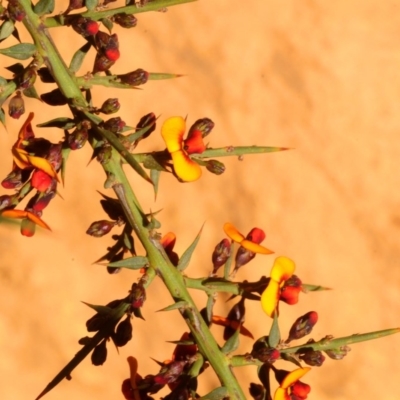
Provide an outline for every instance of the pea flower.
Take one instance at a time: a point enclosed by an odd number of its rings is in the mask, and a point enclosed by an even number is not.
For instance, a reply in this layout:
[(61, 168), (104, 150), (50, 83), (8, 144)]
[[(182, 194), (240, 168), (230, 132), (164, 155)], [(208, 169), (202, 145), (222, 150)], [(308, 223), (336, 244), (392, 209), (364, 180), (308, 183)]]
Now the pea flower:
[(293, 274), (295, 269), (295, 265), (293, 261), (286, 257), (281, 256), (276, 258), (273, 265), (270, 276), (270, 280), (266, 288), (261, 296), (261, 304), (263, 309), (266, 314), (272, 318), (277, 310), (278, 304), (280, 297), (281, 289), (284, 284)]
[(178, 178), (185, 182), (190, 182), (198, 180), (202, 173), (200, 166), (190, 158), (190, 155), (196, 153), (202, 153), (205, 151), (206, 147), (203, 141), (202, 133), (199, 129), (191, 130), (186, 140), (182, 139), (186, 128), (186, 122), (184, 118), (180, 117), (171, 117), (166, 120), (163, 125), (161, 130), (161, 134), (165, 142), (172, 159), (174, 171)]
[[(299, 368), (288, 373), (285, 376), (281, 381), (278, 377), (280, 385), (277, 389), (274, 395), (274, 400), (293, 400), (291, 399), (302, 400), (307, 399), (307, 396), (310, 391), (310, 386), (300, 381), (300, 379), (312, 368), (306, 367), (302, 368)], [(284, 372), (279, 370), (275, 372)]]
[(254, 228), (250, 231), (246, 237), (240, 233), (234, 225), (228, 222), (224, 224), (223, 230), (231, 240), (240, 244), (240, 246), (236, 254), (235, 261), (235, 267), (232, 276), (234, 276), (238, 269), (249, 262), (255, 257), (256, 253), (263, 254), (272, 254), (272, 251), (260, 245), (260, 243), (264, 240), (265, 236), (264, 231), (259, 228)]
[(177, 266), (179, 262), (179, 257), (177, 253), (173, 251), (176, 241), (176, 236), (173, 232), (169, 232), (163, 236), (160, 240), (160, 242), (164, 249), (167, 255), (171, 262), (174, 266)]

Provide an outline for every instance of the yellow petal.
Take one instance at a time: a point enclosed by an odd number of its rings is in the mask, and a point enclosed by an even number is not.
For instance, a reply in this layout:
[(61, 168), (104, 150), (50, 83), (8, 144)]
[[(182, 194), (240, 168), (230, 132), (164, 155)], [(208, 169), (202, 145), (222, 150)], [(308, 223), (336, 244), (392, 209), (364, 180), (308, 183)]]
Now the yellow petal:
[(201, 168), (197, 163), (190, 159), (190, 157), (183, 151), (179, 150), (172, 153), (171, 154), (172, 159), (174, 167), (174, 170), (176, 174), (182, 181), (189, 182), (195, 181), (200, 178), (202, 173)]
[(276, 309), (279, 301), (280, 283), (276, 281), (271, 278), (268, 285), (264, 291), (261, 296), (261, 305), (263, 310), (269, 317), (273, 318)]
[(275, 259), (270, 275), (272, 280), (274, 280), (280, 283), (287, 280), (288, 279), (292, 276), (295, 270), (295, 263), (287, 257), (281, 256)]
[(166, 120), (163, 125), (161, 129), (161, 134), (166, 144), (168, 152), (172, 153), (179, 150), (182, 150), (183, 140), (183, 136), (185, 132), (186, 125), (186, 121), (181, 117), (171, 117)]
[(28, 211), (26, 217), (37, 225), (45, 229), (47, 229), (51, 231), (51, 228), (40, 218), (36, 215)]
[(290, 400), (290, 397), (286, 390), (279, 387), (276, 391), (274, 395), (274, 400)]
[(234, 225), (228, 222), (224, 224), (223, 229), (227, 236), (232, 240), (238, 243), (242, 243), (245, 238), (236, 228)]
[(273, 252), (274, 251), (270, 250), (263, 246), (259, 244), (253, 242), (246, 239), (245, 239), (240, 242), (241, 246), (250, 251), (254, 253), (265, 254), (272, 254)]
[(305, 367), (303, 368), (299, 368), (290, 372), (283, 380), (280, 385), (281, 388), (286, 389), (288, 388), (296, 382), (300, 380), (311, 368), (309, 367)]
[(29, 167), (30, 165), (28, 159), (28, 154), (25, 150), (16, 148), (12, 148), (12, 152), (14, 161), (17, 166), (21, 169), (25, 169)]
[(39, 157), (28, 155), (27, 157), (28, 159), (30, 164), (38, 169), (39, 169), (46, 173), (53, 178), (57, 179), (59, 182), (57, 174), (53, 167), (49, 161), (41, 157)]

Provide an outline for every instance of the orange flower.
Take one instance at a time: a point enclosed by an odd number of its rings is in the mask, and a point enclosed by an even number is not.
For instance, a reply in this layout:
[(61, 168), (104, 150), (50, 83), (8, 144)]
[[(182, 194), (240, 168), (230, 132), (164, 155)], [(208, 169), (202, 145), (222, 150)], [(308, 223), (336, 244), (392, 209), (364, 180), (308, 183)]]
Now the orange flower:
[(295, 398), (301, 400), (306, 399), (308, 394), (310, 391), (310, 386), (299, 381), (311, 368), (307, 367), (299, 368), (290, 372), (284, 377), (274, 395), (274, 400), (289, 400), (295, 396)]
[(295, 269), (295, 265), (293, 261), (286, 257), (281, 256), (276, 258), (274, 262), (273, 266), (271, 270), (270, 279), (268, 285), (262, 294), (261, 299), (261, 304), (263, 309), (266, 314), (272, 318), (274, 316), (277, 309), (280, 296), (281, 288), (284, 284), (293, 274)]
[(186, 122), (184, 118), (180, 117), (171, 117), (166, 120), (163, 125), (161, 130), (161, 134), (166, 144), (167, 149), (171, 156), (175, 173), (183, 182), (191, 182), (199, 179), (202, 173), (200, 166), (196, 162), (191, 159), (189, 155), (195, 153), (203, 153), (206, 147), (203, 142), (201, 131), (195, 129), (186, 140), (182, 139), (186, 129)]

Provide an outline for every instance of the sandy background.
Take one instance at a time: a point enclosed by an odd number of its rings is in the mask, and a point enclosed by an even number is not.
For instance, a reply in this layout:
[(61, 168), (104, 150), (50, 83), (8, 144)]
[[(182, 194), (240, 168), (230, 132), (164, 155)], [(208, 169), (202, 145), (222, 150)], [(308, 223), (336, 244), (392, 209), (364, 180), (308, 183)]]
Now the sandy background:
[[(398, 326), (400, 275), (400, 210), (399, 143), (400, 117), (400, 15), (398, 1), (346, 0), (306, 0), (302, 1), (250, 0), (238, 2), (206, 0), (169, 9), (167, 14), (153, 13), (139, 16), (138, 27), (123, 34), (119, 28), (122, 57), (112, 70), (120, 74), (140, 67), (153, 72), (177, 72), (187, 76), (174, 81), (149, 82), (141, 91), (114, 91), (106, 94), (101, 88), (95, 90), (99, 106), (106, 97), (118, 97), (123, 104), (119, 115), (133, 126), (141, 116), (151, 111), (163, 118), (173, 115), (188, 115), (188, 122), (207, 116), (217, 124), (209, 140), (211, 146), (256, 144), (293, 147), (295, 151), (226, 160), (227, 171), (220, 178), (205, 172), (199, 182), (182, 185), (170, 176), (163, 176), (156, 204), (150, 188), (132, 174), (132, 181), (142, 202), (152, 209), (164, 208), (162, 233), (172, 230), (178, 235), (177, 251), (182, 254), (205, 221), (203, 237), (188, 273), (198, 277), (210, 273), (210, 251), (223, 236), (222, 224), (231, 220), (245, 233), (255, 225), (267, 230), (266, 246), (297, 261), (297, 274), (306, 282), (331, 286), (335, 291), (305, 295), (297, 307), (282, 306), (283, 329), (288, 329), (295, 318), (313, 309), (321, 316), (312, 336), (317, 340), (326, 334), (340, 336)], [(0, 398), (5, 399), (33, 399), (78, 350), (77, 340), (85, 334), (85, 322), (92, 312), (79, 301), (102, 304), (125, 295), (138, 274), (126, 270), (113, 277), (91, 263), (102, 255), (111, 240), (89, 238), (84, 232), (92, 221), (104, 218), (96, 191), (103, 188), (104, 174), (96, 163), (86, 167), (91, 152), (88, 147), (71, 155), (65, 188), (60, 191), (65, 200), (55, 199), (43, 217), (53, 227), (53, 233), (41, 232), (31, 239), (21, 237), (17, 228), (0, 224), (0, 350)], [(177, 339), (186, 327), (179, 316), (153, 313), (171, 302), (159, 281), (151, 287), (143, 313), (148, 321), (134, 321), (134, 340), (117, 354), (110, 345), (108, 363), (95, 369), (88, 360), (77, 368), (70, 383), (65, 381), (45, 398), (50, 399), (121, 399), (120, 383), (129, 375), (125, 359), (129, 355), (139, 356), (142, 375), (158, 370), (149, 357), (167, 360), (174, 348), (163, 341)], [(378, 341), (356, 345), (342, 362), (327, 360), (323, 368), (314, 368), (304, 380), (312, 385), (311, 399), (328, 400), (371, 399), (394, 400), (399, 399), (399, 335)], [(22, 121), (8, 121), (7, 131), (1, 128), (0, 145), (3, 150), (0, 166), (1, 178), (9, 172), (11, 164), (10, 148)], [(270, 320), (261, 314), (258, 303), (250, 304), (246, 326), (258, 337), (268, 332)], [(68, 63), (81, 38), (68, 30), (58, 29), (51, 31), (60, 46)], [(274, 257), (259, 257), (238, 273), (238, 279), (252, 279), (268, 273)], [(27, 109), (36, 111), (36, 124), (67, 113), (67, 109), (46, 107), (33, 100), (27, 102)], [(237, 372), (245, 388), (256, 379), (252, 367)], [(59, 141), (61, 133), (56, 130), (36, 130), (37, 134)], [(154, 133), (152, 143), (137, 150), (164, 148), (160, 137)], [(80, 72), (90, 71), (94, 56), (93, 52)], [(243, 338), (241, 351), (249, 351), (252, 341)], [(208, 373), (207, 388), (217, 383), (212, 373)], [(217, 310), (223, 314), (231, 305), (220, 302)], [(221, 329), (215, 328), (216, 337), (222, 341)], [(60, 11), (66, 2), (58, 1)]]

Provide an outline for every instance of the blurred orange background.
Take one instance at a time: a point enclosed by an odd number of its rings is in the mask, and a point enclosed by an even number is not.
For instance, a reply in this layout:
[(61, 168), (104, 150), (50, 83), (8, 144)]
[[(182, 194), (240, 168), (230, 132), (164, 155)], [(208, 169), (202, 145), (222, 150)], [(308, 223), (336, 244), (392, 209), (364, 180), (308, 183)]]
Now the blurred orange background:
[[(237, 2), (206, 0), (170, 8), (167, 13), (147, 13), (138, 16), (138, 26), (130, 30), (114, 27), (120, 41), (121, 58), (112, 69), (112, 73), (124, 73), (140, 67), (151, 72), (183, 73), (185, 77), (174, 80), (148, 82), (140, 91), (106, 90), (100, 87), (93, 90), (96, 106), (109, 97), (118, 97), (122, 105), (119, 115), (131, 126), (149, 111), (161, 116), (159, 122), (172, 115), (188, 116), (189, 124), (202, 117), (210, 117), (216, 125), (208, 139), (211, 147), (252, 144), (291, 147), (292, 151), (224, 160), (227, 170), (220, 177), (204, 172), (200, 181), (183, 185), (170, 175), (162, 177), (158, 198), (154, 203), (152, 189), (130, 172), (133, 186), (146, 210), (161, 210), (162, 232), (176, 232), (178, 253), (182, 254), (205, 222), (201, 241), (186, 274), (196, 277), (207, 275), (211, 269), (210, 255), (214, 247), (223, 237), (222, 224), (230, 220), (245, 234), (255, 225), (267, 231), (266, 246), (296, 261), (297, 273), (304, 282), (330, 286), (332, 291), (302, 295), (298, 306), (281, 306), (282, 332), (287, 332), (294, 319), (312, 309), (319, 313), (319, 321), (311, 336), (317, 340), (329, 333), (337, 337), (398, 326), (400, 275), (400, 174), (400, 140), (400, 8), (398, 1), (344, 0), (329, 2), (322, 0), (250, 0)], [(84, 235), (91, 222), (105, 218), (96, 189), (112, 196), (103, 187), (105, 175), (96, 161), (87, 166), (92, 151), (87, 147), (70, 155), (64, 188), (43, 215), (54, 232), (38, 232), (33, 239), (21, 237), (16, 226), (0, 225), (1, 264), (0, 359), (1, 399), (33, 399), (80, 348), (77, 340), (86, 335), (85, 322), (93, 313), (79, 301), (102, 304), (125, 295), (139, 274), (127, 270), (111, 277), (104, 268), (92, 264), (112, 241), (109, 237), (97, 239)], [(138, 356), (140, 374), (155, 373), (158, 367), (149, 357), (164, 361), (170, 357), (174, 347), (164, 341), (177, 340), (186, 327), (178, 313), (154, 313), (172, 302), (159, 280), (150, 287), (143, 313), (147, 321), (134, 319), (134, 339), (118, 353), (110, 344), (107, 362), (101, 367), (93, 367), (88, 359), (74, 371), (71, 382), (63, 381), (46, 399), (122, 399), (120, 384), (128, 375), (126, 356)], [(303, 379), (313, 387), (309, 399), (332, 399), (397, 400), (400, 396), (398, 381), (400, 362), (398, 355), (400, 335), (352, 346), (352, 350), (342, 362), (328, 359), (321, 368), (315, 368)], [(7, 129), (1, 128), (0, 145), (3, 150), (0, 171), (2, 179), (10, 170), (12, 161), (10, 150), (25, 116), (18, 121), (7, 118)], [(72, 30), (57, 28), (50, 30), (67, 63), (84, 40)], [(256, 302), (249, 303), (246, 325), (257, 338), (268, 333), (270, 322)], [(239, 272), (236, 279), (255, 279), (268, 274), (275, 256), (259, 256)], [(65, 107), (53, 108), (27, 98), (26, 110), (35, 112), (35, 124), (70, 113)], [(250, 381), (256, 382), (255, 368), (248, 367), (236, 371), (246, 391)], [(164, 149), (161, 137), (154, 132), (151, 142), (140, 144), (138, 151)], [(200, 391), (202, 395), (219, 383), (209, 368)], [(36, 134), (58, 142), (62, 137), (62, 131), (36, 128)], [(231, 306), (222, 295), (215, 311), (223, 315)], [(93, 49), (79, 74), (92, 70), (94, 56)], [(250, 351), (252, 340), (243, 337), (240, 352)], [(203, 293), (193, 293), (201, 308), (206, 303)], [(222, 328), (213, 327), (217, 340), (222, 343)], [(65, 9), (67, 1), (57, 1), (57, 13)], [(40, 94), (52, 85), (39, 84)], [(2, 58), (3, 67), (16, 61)], [(2, 67), (1, 74), (9, 79), (11, 74)], [(283, 361), (278, 367), (292, 368)], [(16, 44), (10, 39), (2, 47)]]

